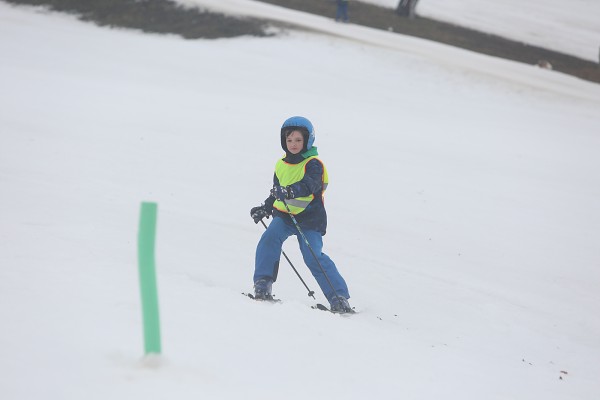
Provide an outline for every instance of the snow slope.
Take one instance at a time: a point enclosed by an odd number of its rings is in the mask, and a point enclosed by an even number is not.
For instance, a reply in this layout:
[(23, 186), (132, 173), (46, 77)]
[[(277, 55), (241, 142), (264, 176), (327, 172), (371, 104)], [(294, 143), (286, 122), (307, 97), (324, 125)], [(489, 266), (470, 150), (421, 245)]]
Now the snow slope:
[[(205, 41), (98, 28), (63, 15), (0, 4), (0, 184), (0, 341), (4, 346), (0, 363), (0, 393), (3, 399), (199, 399), (401, 398), (406, 399), (591, 399), (599, 392), (600, 318), (598, 231), (600, 227), (599, 86), (557, 73), (400, 37), (374, 47), (369, 31), (342, 26), (328, 34), (291, 31), (279, 37)], [(277, 135), (281, 121), (293, 114), (307, 115), (316, 126), (318, 147), (331, 175), (327, 199), (330, 224), (324, 248), (343, 271), (359, 314), (346, 318), (309, 309), (313, 302), (285, 263), (275, 289), (283, 304), (257, 304), (239, 295), (251, 289), (254, 248), (263, 228), (252, 223), (247, 211), (267, 196), (275, 160), (282, 153)], [(136, 261), (136, 234), (140, 201), (159, 203), (157, 263), (164, 355), (156, 359), (144, 359)], [(291, 239), (284, 248), (313, 290), (317, 289)], [(334, 29), (326, 19), (310, 20), (322, 33)], [(271, 7), (263, 14), (276, 19), (280, 11)]]
[[(600, 52), (600, 23), (598, 19), (600, 12), (600, 2), (593, 0), (531, 0), (527, 1), (515, 0), (419, 0), (416, 9), (418, 15), (494, 34), (514, 40), (572, 55), (587, 60), (599, 62)], [(396, 9), (399, 0), (360, 0), (363, 2)]]

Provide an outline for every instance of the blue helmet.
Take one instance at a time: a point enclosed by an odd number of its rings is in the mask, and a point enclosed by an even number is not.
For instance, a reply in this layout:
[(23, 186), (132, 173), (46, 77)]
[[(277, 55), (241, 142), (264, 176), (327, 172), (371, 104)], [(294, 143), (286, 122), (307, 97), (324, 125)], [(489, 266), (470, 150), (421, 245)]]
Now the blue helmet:
[(286, 149), (285, 141), (286, 139), (285, 134), (289, 132), (290, 128), (298, 128), (302, 133), (304, 138), (306, 150), (311, 149), (313, 145), (315, 139), (315, 135), (313, 126), (311, 122), (306, 118), (301, 116), (295, 116), (287, 119), (283, 124), (281, 128), (281, 137), (282, 147), (285, 151)]

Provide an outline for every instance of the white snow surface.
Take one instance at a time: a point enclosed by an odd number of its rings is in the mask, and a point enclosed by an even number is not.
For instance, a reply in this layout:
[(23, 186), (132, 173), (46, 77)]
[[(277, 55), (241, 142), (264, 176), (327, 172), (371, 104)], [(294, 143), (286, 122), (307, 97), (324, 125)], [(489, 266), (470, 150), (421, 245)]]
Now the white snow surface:
[[(288, 31), (277, 37), (195, 40), (98, 27), (65, 15), (0, 3), (0, 302), (0, 398), (5, 399), (365, 399), (595, 399), (600, 391), (600, 252), (597, 241), (600, 230), (600, 86), (558, 73), (428, 42), (285, 11), (310, 31)], [(314, 303), (283, 258), (274, 293), (285, 301), (279, 304), (257, 303), (239, 294), (252, 289), (254, 249), (263, 229), (251, 221), (248, 210), (268, 196), (275, 161), (282, 153), (278, 136), (281, 123), (291, 115), (305, 115), (315, 124), (320, 154), (331, 175), (326, 201), (330, 221), (324, 251), (331, 256), (348, 282), (357, 314), (346, 317), (310, 309)], [(144, 357), (137, 261), (137, 229), (141, 201), (157, 201), (159, 208), (156, 255), (163, 351), (159, 357)], [(321, 303), (325, 301), (303, 263), (294, 238), (283, 247)], [(282, 18), (283, 9), (247, 1), (246, 7), (271, 18)]]
[[(415, 10), (417, 15), (451, 23), (514, 40), (564, 53), (595, 62), (600, 62), (600, 1), (596, 0), (473, 0), (419, 0)], [(384, 7), (396, 8), (399, 0), (361, 0), (361, 2), (370, 3)]]

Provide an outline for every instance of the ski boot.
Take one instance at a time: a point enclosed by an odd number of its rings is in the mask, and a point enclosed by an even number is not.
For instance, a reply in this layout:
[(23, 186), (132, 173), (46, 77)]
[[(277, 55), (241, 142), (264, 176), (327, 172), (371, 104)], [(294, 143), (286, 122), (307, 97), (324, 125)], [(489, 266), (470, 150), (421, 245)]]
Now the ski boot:
[(338, 313), (354, 313), (354, 311), (349, 304), (348, 300), (344, 297), (340, 296), (335, 296), (337, 297), (333, 297), (330, 301), (330, 308), (331, 312)]
[(272, 292), (272, 281), (265, 279), (258, 279), (254, 284), (254, 298), (258, 300), (273, 300)]

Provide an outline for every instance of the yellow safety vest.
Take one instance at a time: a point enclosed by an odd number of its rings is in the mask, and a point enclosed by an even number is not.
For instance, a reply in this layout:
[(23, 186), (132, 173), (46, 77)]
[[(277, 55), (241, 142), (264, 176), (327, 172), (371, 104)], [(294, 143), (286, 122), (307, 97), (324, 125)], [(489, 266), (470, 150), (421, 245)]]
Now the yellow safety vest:
[[(290, 164), (280, 159), (275, 166), (275, 173), (281, 186), (289, 186), (303, 179), (306, 169), (306, 164), (313, 159), (317, 159), (322, 164), (323, 168), (322, 184), (323, 184), (322, 194), (324, 194), (328, 184), (328, 173), (322, 161), (315, 156), (311, 156), (297, 164)], [(304, 211), (315, 198), (314, 193), (308, 196), (285, 200), (292, 214), (296, 215)], [(284, 203), (277, 199), (272, 206), (281, 212), (288, 213)]]

